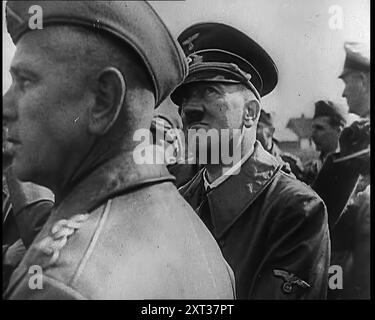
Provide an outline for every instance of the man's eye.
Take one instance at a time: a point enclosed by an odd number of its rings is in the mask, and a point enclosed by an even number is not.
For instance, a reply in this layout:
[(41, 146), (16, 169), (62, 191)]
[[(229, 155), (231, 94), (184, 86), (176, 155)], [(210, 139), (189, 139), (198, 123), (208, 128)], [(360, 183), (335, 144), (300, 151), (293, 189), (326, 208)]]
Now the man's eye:
[(210, 95), (217, 94), (218, 92), (215, 88), (211, 87), (206, 87), (205, 89), (205, 93), (206, 95)]
[(28, 87), (31, 83), (31, 80), (25, 77), (19, 76), (21, 77), (18, 77), (16, 81), (19, 86), (21, 90), (23, 90)]
[(11, 73), (12, 77), (12, 83), (21, 90), (23, 90), (29, 86), (33, 82), (33, 78), (23, 75), (19, 73)]

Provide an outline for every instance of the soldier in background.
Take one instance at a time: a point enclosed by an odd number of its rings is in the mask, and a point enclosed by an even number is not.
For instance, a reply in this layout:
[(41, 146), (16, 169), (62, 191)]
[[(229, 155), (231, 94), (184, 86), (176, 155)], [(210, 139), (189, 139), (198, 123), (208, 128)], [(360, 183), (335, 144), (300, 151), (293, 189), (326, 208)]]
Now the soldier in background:
[[(369, 48), (361, 43), (347, 43), (343, 46), (346, 52), (346, 57), (343, 70), (339, 78), (343, 80), (345, 85), (343, 95), (347, 100), (349, 107), (349, 111), (361, 117), (361, 121), (356, 121), (349, 127), (344, 130), (340, 139), (340, 152), (332, 154), (328, 156), (317, 178), (314, 182), (312, 186), (322, 197), (326, 205), (329, 212), (329, 219), (330, 225), (333, 225), (346, 205), (350, 196), (355, 189), (361, 171), (369, 170), (369, 131), (370, 127), (369, 123), (370, 105), (370, 61)], [(337, 161), (342, 158), (345, 161)]]
[(341, 133), (347, 122), (347, 111), (340, 105), (327, 100), (320, 100), (315, 103), (315, 110), (312, 125), (312, 139), (315, 144), (317, 152), (320, 151), (319, 158), (315, 160), (310, 161), (305, 164), (304, 177), (306, 183), (311, 184), (315, 179), (329, 153), (338, 152), (339, 150), (339, 138)]
[(274, 128), (273, 118), (271, 114), (267, 112), (262, 109), (259, 119), (257, 127), (257, 140), (262, 144), (263, 148), (271, 154), (276, 157), (280, 156), (282, 152), (281, 151), (275, 142), (274, 138), (275, 126)]
[[(189, 163), (189, 152), (187, 146), (187, 136), (186, 131), (183, 130), (183, 123), (177, 106), (168, 97), (159, 107), (155, 109), (154, 116), (151, 126), (151, 131), (154, 138), (153, 143), (159, 146), (163, 149), (165, 161), (168, 171), (176, 178), (175, 183), (176, 187), (181, 187), (193, 178), (195, 174), (199, 171), (200, 167), (198, 163)], [(159, 137), (158, 142), (156, 139)], [(180, 135), (186, 135), (183, 137)]]
[(346, 52), (346, 57), (343, 70), (339, 77), (343, 81), (345, 86), (342, 95), (347, 101), (349, 108), (349, 112), (357, 115), (364, 119), (369, 119), (370, 115), (370, 92), (371, 88), (370, 75), (370, 51), (369, 46), (363, 43), (347, 42), (343, 45)]
[(279, 158), (285, 162), (284, 170), (287, 172), (291, 172), (295, 175), (297, 179), (303, 181), (303, 166), (301, 160), (296, 156), (290, 153), (281, 150), (277, 144), (277, 140), (274, 138), (274, 134), (275, 130), (273, 118), (271, 114), (267, 112), (262, 109), (261, 112), (257, 127), (257, 140), (262, 144), (263, 148), (275, 157)]
[[(346, 98), (349, 107), (349, 111), (360, 116), (361, 120), (355, 122), (350, 126), (344, 129), (339, 139), (340, 147), (340, 152), (329, 155), (312, 186), (323, 199), (327, 207), (332, 245), (333, 258), (332, 263), (341, 265), (344, 269), (344, 291), (329, 291), (329, 297), (339, 299), (370, 299), (370, 186), (369, 181), (370, 167), (370, 54), (369, 47), (362, 43), (346, 42), (344, 46), (346, 57), (343, 70), (339, 78), (344, 81), (345, 87), (342, 95)], [(360, 189), (356, 188), (360, 183)]]
[(52, 192), (46, 188), (32, 183), (22, 183), (14, 175), (11, 165), (13, 156), (13, 152), (11, 151), (10, 144), (7, 140), (7, 131), (3, 123), (2, 158), (3, 181), (2, 188), (3, 211), (2, 216), (2, 237), (3, 279), (3, 292), (6, 287), (12, 272), (17, 266), (23, 257), (26, 251), (40, 230), (47, 219), (54, 204), (54, 196)]

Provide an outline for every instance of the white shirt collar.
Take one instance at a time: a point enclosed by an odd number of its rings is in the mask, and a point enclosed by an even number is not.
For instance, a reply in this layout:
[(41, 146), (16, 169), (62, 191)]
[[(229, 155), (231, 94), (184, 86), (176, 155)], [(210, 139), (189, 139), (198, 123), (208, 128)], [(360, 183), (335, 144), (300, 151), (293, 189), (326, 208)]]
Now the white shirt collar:
[(244, 162), (248, 160), (252, 154), (254, 150), (254, 146), (243, 158), (233, 166), (231, 168), (226, 171), (219, 177), (211, 183), (209, 183), (206, 176), (207, 174), (207, 170), (208, 169), (204, 168), (202, 175), (203, 173), (204, 186), (205, 190), (216, 188), (232, 175), (233, 175), (233, 173), (240, 169)]

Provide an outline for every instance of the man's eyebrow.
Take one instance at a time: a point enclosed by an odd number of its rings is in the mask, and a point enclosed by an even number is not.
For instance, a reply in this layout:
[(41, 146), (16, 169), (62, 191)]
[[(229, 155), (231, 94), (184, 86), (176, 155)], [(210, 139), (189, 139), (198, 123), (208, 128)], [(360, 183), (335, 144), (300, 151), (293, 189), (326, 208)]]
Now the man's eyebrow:
[(202, 87), (203, 88), (214, 88), (220, 92), (221, 92), (221, 93), (225, 91), (225, 87), (222, 83), (216, 82), (205, 82)]
[(36, 73), (32, 70), (26, 66), (21, 64), (20, 65), (12, 66), (10, 68), (10, 73), (16, 75), (20, 75), (18, 74), (24, 73), (29, 74), (31, 76), (36, 76)]

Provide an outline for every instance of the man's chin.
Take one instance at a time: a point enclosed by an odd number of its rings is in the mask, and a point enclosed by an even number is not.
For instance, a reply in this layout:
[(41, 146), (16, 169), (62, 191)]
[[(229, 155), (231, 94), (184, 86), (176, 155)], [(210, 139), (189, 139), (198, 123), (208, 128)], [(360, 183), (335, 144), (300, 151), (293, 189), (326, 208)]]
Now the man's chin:
[(13, 158), (13, 157), (5, 153), (3, 153), (2, 159), (3, 165), (2, 163), (3, 171), (7, 169), (11, 166)]
[(360, 115), (362, 110), (360, 103), (347, 102), (349, 103), (347, 103), (348, 105), (348, 112), (351, 113), (358, 115)]
[(30, 169), (26, 164), (22, 163), (21, 163), (15, 159), (14, 158), (12, 165), (12, 169), (13, 173), (18, 180), (22, 182), (32, 182), (32, 173)]

